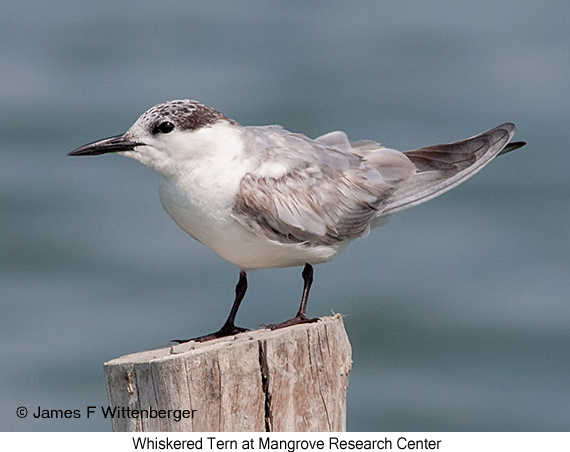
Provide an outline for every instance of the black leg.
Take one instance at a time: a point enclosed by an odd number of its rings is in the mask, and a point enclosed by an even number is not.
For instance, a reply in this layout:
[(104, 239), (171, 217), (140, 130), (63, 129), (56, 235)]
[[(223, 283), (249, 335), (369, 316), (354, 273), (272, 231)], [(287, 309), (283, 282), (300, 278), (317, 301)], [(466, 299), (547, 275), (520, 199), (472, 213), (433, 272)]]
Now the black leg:
[(243, 269), (240, 273), (240, 277), (235, 289), (236, 296), (229, 315), (225, 323), (220, 330), (214, 333), (207, 335), (195, 338), (183, 340), (173, 340), (170, 342), (181, 343), (190, 341), (203, 342), (223, 337), (237, 334), (241, 332), (247, 331), (247, 329), (236, 327), (234, 323), (238, 310), (247, 290), (247, 276)]
[(273, 330), (282, 328), (293, 325), (305, 323), (313, 323), (318, 321), (318, 318), (306, 318), (306, 309), (310, 290), (313, 280), (313, 267), (307, 263), (304, 268), (302, 273), (302, 277), (304, 281), (304, 285), (300, 307), (295, 317), (282, 323), (267, 326)]
[(313, 267), (309, 264), (305, 264), (305, 266), (302, 273), (302, 277), (304, 281), (304, 285), (300, 307), (297, 316), (305, 317), (308, 298), (310, 289), (312, 285), (313, 279)]

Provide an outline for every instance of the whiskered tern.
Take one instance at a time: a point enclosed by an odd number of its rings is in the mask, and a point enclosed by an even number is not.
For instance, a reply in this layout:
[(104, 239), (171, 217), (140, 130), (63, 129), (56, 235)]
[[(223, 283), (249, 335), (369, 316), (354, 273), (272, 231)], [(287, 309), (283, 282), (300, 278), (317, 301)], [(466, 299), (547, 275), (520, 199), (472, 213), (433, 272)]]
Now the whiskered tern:
[(227, 320), (219, 331), (193, 340), (204, 341), (245, 331), (233, 323), (247, 288), (247, 271), (255, 269), (278, 267), (304, 266), (302, 273), (304, 284), (299, 311), (292, 319), (269, 327), (274, 329), (319, 320), (305, 317), (306, 307), (313, 276), (313, 265), (331, 261), (353, 239), (366, 236), (385, 217), (429, 200), (451, 189), (474, 175), (495, 157), (523, 146), (524, 142), (510, 143), (515, 131), (515, 124), (507, 123), (465, 140), (400, 152), (369, 140), (350, 142), (344, 132), (335, 131), (314, 139), (274, 126), (244, 127), (215, 110), (192, 100), (174, 100), (157, 105), (148, 110), (123, 134), (82, 146), (68, 154), (76, 156), (114, 153), (136, 160), (156, 171), (163, 178), (158, 192), (163, 207), (183, 231), (241, 269), (235, 299)]

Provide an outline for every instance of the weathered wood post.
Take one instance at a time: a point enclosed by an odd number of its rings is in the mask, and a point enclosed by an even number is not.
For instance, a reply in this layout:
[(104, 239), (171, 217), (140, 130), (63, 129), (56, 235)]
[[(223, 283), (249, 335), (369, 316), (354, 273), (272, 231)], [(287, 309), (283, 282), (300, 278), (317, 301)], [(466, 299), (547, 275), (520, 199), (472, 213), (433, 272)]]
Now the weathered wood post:
[(351, 365), (351, 347), (340, 315), (322, 318), (318, 323), (299, 325), (278, 330), (257, 330), (204, 343), (191, 342), (166, 348), (128, 355), (104, 363), (110, 409), (115, 409), (112, 424), (113, 431), (148, 431), (325, 431), (346, 431), (346, 393)]

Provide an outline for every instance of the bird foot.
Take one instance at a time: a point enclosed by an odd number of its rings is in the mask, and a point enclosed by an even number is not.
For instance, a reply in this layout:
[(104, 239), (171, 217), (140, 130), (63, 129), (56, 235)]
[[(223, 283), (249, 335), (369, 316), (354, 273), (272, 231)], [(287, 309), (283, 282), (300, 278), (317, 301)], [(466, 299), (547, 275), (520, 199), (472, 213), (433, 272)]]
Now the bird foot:
[(308, 318), (303, 314), (298, 314), (293, 318), (288, 320), (277, 324), (266, 325), (266, 328), (273, 330), (279, 329), (287, 327), (294, 325), (308, 323), (314, 323), (320, 320), (317, 318)]
[(239, 327), (232, 325), (225, 324), (219, 331), (203, 336), (198, 337), (189, 339), (182, 340), (178, 339), (171, 340), (172, 343), (179, 344), (185, 343), (190, 341), (201, 342), (205, 342), (216, 339), (233, 335), (244, 332), (249, 331), (248, 329)]

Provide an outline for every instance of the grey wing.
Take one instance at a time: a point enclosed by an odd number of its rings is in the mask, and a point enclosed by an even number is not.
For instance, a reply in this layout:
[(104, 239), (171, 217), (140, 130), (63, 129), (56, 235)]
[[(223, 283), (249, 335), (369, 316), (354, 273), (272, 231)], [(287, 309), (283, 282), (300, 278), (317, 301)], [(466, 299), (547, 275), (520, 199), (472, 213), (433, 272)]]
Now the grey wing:
[(376, 213), (378, 207), (388, 194), (378, 190), (372, 191), (370, 187), (354, 184), (344, 178), (340, 172), (335, 171), (331, 174), (306, 168), (296, 168), (280, 178), (258, 177), (248, 174), (242, 180), (234, 208), (234, 216), (247, 228), (282, 243), (306, 243), (310, 245), (327, 245), (350, 238), (366, 235), (369, 229), (369, 223)]
[(471, 138), (453, 143), (437, 145), (422, 148), (404, 153), (417, 167), (417, 174), (403, 182), (392, 194), (380, 216), (392, 214), (420, 204), (442, 194), (468, 179), (479, 171), (495, 157), (521, 147), (525, 143), (516, 143), (508, 144), (514, 135), (515, 125), (511, 123), (506, 123), (487, 132), (482, 133)]
[[(299, 143), (287, 149), (267, 151), (266, 156), (287, 167), (287, 171), (279, 175), (265, 175), (263, 171), (248, 173), (242, 180), (233, 210), (234, 217), (248, 229), (282, 243), (305, 243), (312, 246), (326, 245), (366, 235), (369, 231), (371, 222), (382, 208), (384, 202), (401, 182), (415, 172), (415, 167), (403, 154), (393, 150), (379, 149), (362, 157), (353, 153), (343, 153), (340, 146), (333, 148), (327, 146), (326, 139), (318, 142), (304, 138), (302, 147), (303, 151), (298, 155)], [(299, 135), (293, 135), (295, 139), (301, 139)]]

